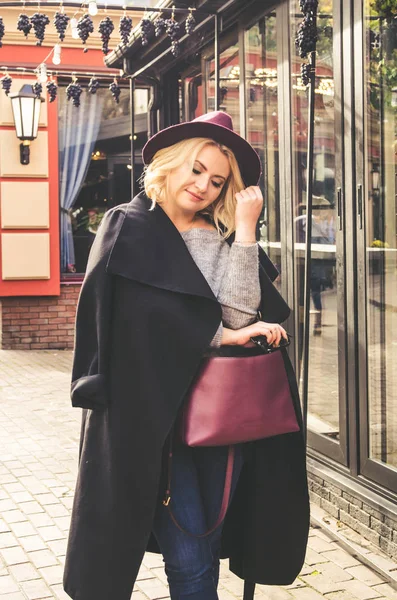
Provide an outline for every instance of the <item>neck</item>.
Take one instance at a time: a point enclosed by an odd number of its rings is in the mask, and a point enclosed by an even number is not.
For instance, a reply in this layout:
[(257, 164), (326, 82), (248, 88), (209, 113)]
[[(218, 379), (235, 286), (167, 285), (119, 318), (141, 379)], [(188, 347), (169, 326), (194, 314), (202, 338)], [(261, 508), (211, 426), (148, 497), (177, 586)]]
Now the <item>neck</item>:
[(177, 207), (173, 207), (169, 206), (166, 202), (162, 202), (161, 207), (173, 223), (176, 228), (180, 231), (184, 231), (188, 229), (193, 226), (197, 218), (196, 213), (186, 213), (177, 209)]

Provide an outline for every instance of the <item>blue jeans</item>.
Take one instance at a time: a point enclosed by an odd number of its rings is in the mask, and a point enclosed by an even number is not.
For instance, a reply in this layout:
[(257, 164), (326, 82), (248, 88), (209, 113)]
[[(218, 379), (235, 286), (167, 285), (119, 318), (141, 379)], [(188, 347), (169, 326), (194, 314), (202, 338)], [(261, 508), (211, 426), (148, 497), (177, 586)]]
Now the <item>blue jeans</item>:
[[(227, 447), (190, 448), (179, 444), (174, 447), (172, 466), (170, 508), (181, 527), (194, 534), (202, 534), (214, 524), (219, 514), (223, 493), (228, 451)], [(204, 538), (196, 538), (180, 531), (171, 519), (168, 508), (159, 502), (154, 521), (153, 531), (163, 555), (172, 600), (218, 600), (217, 588), (219, 576), (219, 561), (222, 524), (211, 534)], [(243, 463), (241, 447), (236, 445), (235, 460), (232, 483), (232, 495), (236, 487)]]

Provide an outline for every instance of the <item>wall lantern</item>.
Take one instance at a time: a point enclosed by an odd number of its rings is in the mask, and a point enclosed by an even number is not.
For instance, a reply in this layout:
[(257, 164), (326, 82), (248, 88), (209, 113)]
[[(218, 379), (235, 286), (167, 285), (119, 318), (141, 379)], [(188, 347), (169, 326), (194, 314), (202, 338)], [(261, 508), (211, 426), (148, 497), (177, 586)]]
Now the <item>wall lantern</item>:
[(30, 142), (37, 137), (41, 103), (45, 101), (42, 97), (37, 97), (33, 90), (33, 86), (27, 84), (22, 86), (19, 92), (14, 94), (10, 94), (11, 101), (16, 132), (17, 137), (23, 142), (20, 145), (20, 162), (24, 165), (28, 165), (30, 161)]

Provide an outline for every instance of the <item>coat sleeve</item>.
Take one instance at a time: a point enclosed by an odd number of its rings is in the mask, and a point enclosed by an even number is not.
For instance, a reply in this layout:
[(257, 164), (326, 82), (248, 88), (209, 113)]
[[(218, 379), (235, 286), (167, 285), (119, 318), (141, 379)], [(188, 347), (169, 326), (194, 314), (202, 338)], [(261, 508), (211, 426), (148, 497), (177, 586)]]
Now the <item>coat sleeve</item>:
[(259, 246), (259, 277), (261, 289), (261, 302), (260, 306), (261, 320), (271, 323), (281, 323), (289, 317), (291, 310), (273, 283), (276, 278), (279, 274), (277, 270), (263, 249)]
[(90, 252), (86, 273), (80, 293), (77, 309), (75, 331), (75, 346), (72, 373), (71, 396), (72, 406), (91, 409), (101, 409), (107, 406), (107, 384), (105, 376), (108, 356), (107, 355), (109, 332), (111, 317), (112, 289), (112, 276), (106, 270), (107, 263), (113, 246), (121, 227), (125, 214), (123, 207), (116, 207), (106, 213), (99, 228), (93, 245)]

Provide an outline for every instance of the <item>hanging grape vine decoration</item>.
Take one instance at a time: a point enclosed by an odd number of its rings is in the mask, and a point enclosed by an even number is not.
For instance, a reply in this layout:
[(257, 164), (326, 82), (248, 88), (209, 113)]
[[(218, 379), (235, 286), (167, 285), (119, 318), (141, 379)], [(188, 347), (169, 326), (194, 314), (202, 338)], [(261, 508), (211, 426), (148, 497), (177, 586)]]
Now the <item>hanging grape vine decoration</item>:
[(63, 41), (65, 38), (65, 33), (69, 23), (70, 19), (64, 12), (56, 12), (54, 16), (54, 18), (53, 22), (59, 37), (60, 41)]
[(152, 21), (148, 18), (147, 17), (143, 17), (140, 23), (140, 27), (141, 39), (142, 46), (147, 46), (153, 30), (153, 25)]
[(17, 25), (17, 30), (21, 31), (25, 34), (26, 39), (29, 34), (32, 28), (32, 24), (27, 14), (20, 14), (18, 18)]
[(66, 91), (67, 99), (69, 102), (72, 98), (72, 102), (75, 107), (79, 107), (80, 105), (80, 97), (83, 91), (81, 86), (78, 82), (76, 77), (74, 77), (72, 82), (67, 86)]
[(42, 88), (43, 90), (42, 85), (38, 80), (32, 87), (34, 92), (36, 96), (36, 98), (41, 98)]
[(111, 93), (117, 104), (119, 103), (119, 99), (121, 92), (120, 86), (118, 84), (116, 79), (114, 79), (114, 81), (109, 85), (109, 89)]
[(2, 39), (4, 36), (5, 32), (5, 28), (4, 23), (2, 17), (0, 17), (0, 49), (3, 46)]
[[(297, 30), (295, 42), (300, 58), (307, 59), (316, 49), (316, 45), (318, 37), (316, 22), (316, 17), (318, 5), (318, 0), (299, 0), (299, 5), (304, 17)], [(305, 87), (310, 83), (312, 74), (311, 59), (307, 62), (301, 63), (301, 77), (302, 83)]]
[(132, 31), (132, 19), (128, 16), (125, 13), (121, 19), (120, 18), (119, 29), (119, 33), (122, 41), (124, 45), (127, 45), (131, 31)]
[(10, 92), (12, 83), (12, 78), (7, 74), (6, 74), (0, 79), (1, 85), (1, 86), (6, 95), (8, 96)]
[(114, 24), (110, 17), (106, 16), (99, 24), (98, 30), (101, 36), (102, 44), (102, 52), (106, 55), (109, 51), (109, 43), (110, 37), (114, 29)]
[(37, 12), (31, 17), (31, 21), (37, 40), (36, 45), (41, 46), (44, 40), (45, 36), (45, 31), (46, 27), (50, 22), (48, 16), (42, 13)]
[[(85, 45), (88, 38), (90, 34), (94, 32), (94, 24), (92, 19), (89, 14), (85, 14), (77, 21), (77, 28), (78, 34), (84, 45)], [(84, 47), (84, 52), (88, 51), (88, 47)]]
[(54, 102), (57, 97), (57, 93), (58, 87), (55, 82), (52, 79), (47, 82), (46, 87), (49, 97), (49, 101), (50, 103)]
[(88, 90), (90, 94), (96, 94), (98, 89), (100, 85), (98, 79), (93, 75), (90, 80), (88, 84)]

